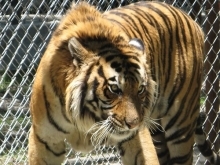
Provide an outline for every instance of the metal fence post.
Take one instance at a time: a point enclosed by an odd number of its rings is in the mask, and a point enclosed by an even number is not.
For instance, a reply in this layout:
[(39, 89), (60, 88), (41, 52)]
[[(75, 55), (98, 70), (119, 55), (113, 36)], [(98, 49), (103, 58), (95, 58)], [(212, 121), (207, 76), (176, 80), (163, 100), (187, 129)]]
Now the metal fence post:
[(213, 145), (213, 149), (216, 151), (220, 150), (219, 149), (220, 144), (220, 140), (218, 136), (219, 126), (220, 122), (219, 121), (218, 115), (219, 111), (219, 101), (218, 97), (219, 87), (219, 79), (218, 77), (220, 66), (219, 54), (220, 44), (218, 36), (219, 26), (220, 22), (218, 18), (219, 10), (218, 1), (214, 0), (211, 0), (206, 2), (207, 19), (206, 24), (206, 31), (205, 31), (207, 38), (205, 42), (206, 56), (207, 56), (205, 62), (205, 74), (207, 75), (206, 86), (206, 92), (207, 96), (206, 105), (206, 112), (208, 115), (208, 119), (206, 122), (205, 128), (210, 140)]

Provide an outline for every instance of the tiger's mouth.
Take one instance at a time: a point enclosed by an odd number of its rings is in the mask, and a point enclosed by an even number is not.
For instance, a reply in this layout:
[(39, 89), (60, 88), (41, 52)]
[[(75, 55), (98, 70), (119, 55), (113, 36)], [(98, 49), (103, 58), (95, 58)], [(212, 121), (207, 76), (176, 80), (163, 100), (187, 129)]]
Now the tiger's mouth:
[(93, 145), (93, 146), (97, 146), (105, 144), (108, 144), (109, 141), (114, 142), (119, 142), (132, 136), (138, 132), (139, 127), (134, 127), (136, 128), (129, 129), (126, 125), (112, 117), (109, 116), (106, 120), (98, 122), (97, 122), (88, 130), (87, 134), (91, 134), (91, 141)]

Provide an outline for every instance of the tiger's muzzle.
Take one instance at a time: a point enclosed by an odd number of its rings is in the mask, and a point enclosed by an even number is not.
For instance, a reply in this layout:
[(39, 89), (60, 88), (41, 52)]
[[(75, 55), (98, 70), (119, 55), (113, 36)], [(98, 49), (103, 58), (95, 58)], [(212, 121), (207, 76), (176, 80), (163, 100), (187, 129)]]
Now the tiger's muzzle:
[(141, 125), (143, 118), (143, 117), (141, 114), (141, 105), (138, 106), (134, 103), (129, 100), (124, 100), (113, 110), (113, 114), (111, 117), (111, 122), (115, 125), (123, 129), (129, 130), (139, 128), (140, 124)]

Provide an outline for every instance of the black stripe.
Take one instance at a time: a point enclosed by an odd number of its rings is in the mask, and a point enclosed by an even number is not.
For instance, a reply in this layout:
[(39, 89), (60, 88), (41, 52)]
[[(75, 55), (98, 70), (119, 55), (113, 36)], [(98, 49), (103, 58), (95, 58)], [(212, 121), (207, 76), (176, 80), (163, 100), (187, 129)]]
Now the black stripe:
[(91, 105), (94, 111), (96, 111), (98, 107), (99, 103), (98, 105), (98, 99), (96, 93), (97, 89), (99, 85), (99, 83), (97, 78), (96, 76), (93, 82), (92, 91), (93, 98), (91, 99), (93, 100), (88, 100), (86, 101), (90, 104), (88, 105)]
[(101, 105), (101, 109), (102, 111), (109, 110), (115, 107), (117, 104), (114, 105), (106, 107), (102, 106)]
[(39, 142), (40, 142), (45, 145), (46, 149), (51, 152), (51, 153), (57, 157), (64, 155), (66, 152), (65, 150), (60, 152), (53, 151), (49, 146), (46, 141), (45, 141), (42, 139), (36, 134), (35, 134)]
[(88, 104), (92, 107), (93, 111), (97, 111), (97, 109), (98, 105), (96, 101), (92, 100), (87, 100)]
[[(135, 165), (139, 165), (140, 163), (138, 160), (139, 155), (141, 155), (141, 154), (143, 150), (141, 149), (139, 149), (136, 154), (135, 157)], [(141, 157), (142, 156), (140, 156), (140, 157)]]
[(49, 101), (47, 99), (45, 87), (44, 85), (42, 91), (43, 89), (43, 95), (45, 102), (45, 106), (47, 114), (48, 121), (49, 121), (51, 125), (52, 125), (59, 131), (63, 133), (68, 134), (69, 132), (60, 127), (53, 118), (51, 114), (51, 110), (52, 112)]
[[(88, 86), (86, 82), (88, 81), (88, 78), (86, 78), (84, 81), (82, 86), (81, 87), (81, 91), (80, 89), (81, 93), (81, 97), (79, 111), (80, 109), (80, 117), (82, 117), (83, 118), (86, 112), (85, 108), (84, 110), (84, 105), (85, 97), (87, 92)], [(89, 76), (85, 76), (87, 77)]]
[(83, 119), (88, 119), (84, 117), (89, 117), (90, 119), (94, 119), (95, 122), (98, 122), (102, 120), (100, 117), (96, 116), (97, 115), (88, 108), (90, 107), (84, 106), (83, 108), (83, 112), (84, 112), (82, 116), (80, 117)]
[(159, 152), (158, 155), (159, 158), (165, 157), (166, 155), (166, 157), (169, 156), (169, 152), (168, 149), (166, 149), (162, 152)]
[(98, 55), (101, 56), (105, 56), (107, 54), (112, 54), (110, 55), (114, 54), (118, 54), (118, 50), (114, 50), (116, 49), (112, 47), (105, 47), (107, 48), (103, 48), (98, 51)]
[(113, 54), (115, 55), (110, 55), (105, 58), (106, 62), (109, 62), (118, 57), (118, 55), (117, 55)]
[(167, 125), (165, 127), (166, 132), (167, 130), (172, 128), (173, 124), (174, 126), (175, 124), (181, 115), (182, 114), (182, 110), (183, 110), (181, 106), (180, 107), (175, 115), (173, 113), (173, 116), (169, 121)]
[(166, 162), (162, 162), (162, 164), (160, 162), (160, 165), (170, 165), (168, 164), (168, 160), (164, 161)]
[(131, 54), (135, 54), (136, 56), (132, 56), (130, 57), (131, 59), (136, 61), (139, 62), (140, 62), (140, 60), (137, 56), (137, 55), (139, 55), (134, 52), (129, 53)]
[(98, 105), (98, 99), (96, 93), (97, 89), (100, 84), (97, 77), (95, 77), (95, 80), (93, 82), (93, 87), (92, 91), (93, 95), (94, 96), (93, 101), (97, 103), (97, 107)]
[(201, 128), (196, 128), (195, 132), (196, 136), (198, 135), (202, 136), (200, 135), (204, 135), (205, 137), (203, 129), (200, 127)]
[(125, 64), (127, 64), (126, 68), (127, 66), (130, 70), (132, 68), (139, 69), (140, 69), (140, 66), (139, 65), (135, 63), (128, 62)]
[(112, 42), (108, 41), (104, 42), (102, 41), (97, 41), (98, 44), (100, 42), (102, 44), (100, 45), (99, 46), (99, 52), (97, 53), (99, 53), (104, 50), (108, 49), (110, 52), (110, 50), (114, 50), (115, 47)]
[(100, 77), (105, 78), (105, 76), (103, 70), (103, 66), (101, 66), (98, 68), (98, 72), (97, 72)]
[(184, 138), (180, 140), (175, 141), (173, 144), (178, 144), (187, 142), (193, 137), (194, 133), (194, 129), (191, 128), (190, 131), (189, 130), (187, 134), (185, 134), (185, 138)]
[(116, 44), (121, 43), (119, 42), (124, 41), (124, 38), (122, 36), (118, 35), (118, 37), (117, 35), (113, 42)]
[(112, 99), (112, 97), (107, 94), (110, 92), (108, 88), (105, 88), (103, 91), (104, 96), (108, 99), (107, 100), (103, 100), (99, 98), (100, 101), (104, 104), (108, 104), (110, 99), (111, 101)]
[(110, 81), (117, 82), (116, 80), (116, 76), (112, 76), (114, 77), (110, 77), (108, 80)]
[(87, 72), (87, 74), (85, 75), (87, 75), (83, 82), (83, 86), (82, 84), (80, 91), (81, 91), (81, 97), (79, 111), (80, 109), (80, 115), (78, 115), (82, 118), (84, 118), (84, 117), (86, 113), (86, 109), (84, 107), (85, 98), (87, 91), (88, 87), (87, 83), (90, 75), (91, 74)]
[[(106, 101), (99, 98), (98, 97), (99, 101), (100, 101), (104, 104), (109, 104), (107, 103), (112, 102), (112, 99), (110, 99), (106, 100)], [(105, 95), (106, 95), (106, 94), (105, 93)]]
[[(129, 34), (129, 32), (131, 32), (129, 28), (124, 26), (124, 25), (120, 23), (122, 22), (120, 22), (115, 19), (111, 19), (107, 18), (109, 21), (114, 22), (117, 24), (119, 25), (117, 26), (119, 26), (123, 29), (123, 33), (124, 31), (130, 39), (133, 34)], [(112, 13), (111, 11), (110, 14)], [(117, 15), (116, 14), (116, 16), (117, 16)]]
[[(125, 147), (124, 149), (122, 146), (124, 143), (129, 141), (133, 139), (133, 137), (134, 139), (136, 135), (137, 137), (137, 132), (134, 132), (134, 134), (127, 138), (118, 143), (118, 148), (120, 152), (120, 156), (124, 156), (125, 152)], [(128, 148), (126, 148), (126, 149), (130, 149)]]
[(81, 36), (80, 35), (83, 35), (81, 34), (78, 35), (81, 37), (76, 38), (79, 40), (79, 41), (84, 47), (92, 49), (93, 47), (92, 48), (90, 44), (91, 42), (94, 43), (98, 43), (96, 44), (103, 43), (99, 46), (104, 46), (110, 44), (111, 48), (113, 45), (111, 42), (110, 40), (109, 42), (109, 38), (108, 38), (104, 35), (85, 35)]
[(184, 127), (177, 130), (172, 134), (167, 137), (166, 138), (167, 141), (170, 141), (175, 140), (182, 136), (186, 134), (186, 131), (187, 133), (189, 131), (189, 127), (187, 126), (188, 127)]
[[(187, 101), (188, 105), (185, 109), (185, 111), (190, 110), (190, 113), (186, 113), (186, 111), (184, 116), (182, 115), (181, 114), (182, 119), (177, 126), (179, 127), (183, 123), (187, 120), (185, 119), (192, 119), (193, 114), (198, 113), (199, 107), (199, 97), (196, 97), (201, 94), (199, 93), (201, 92), (197, 92), (201, 89), (197, 89), (199, 90), (194, 90), (194, 92), (191, 96), (191, 98), (189, 98), (189, 95), (186, 95), (183, 99), (182, 101), (183, 103), (186, 102), (186, 99), (184, 99), (188, 97), (188, 101), (189, 99), (188, 103)], [(198, 105), (195, 105), (194, 109), (192, 106), (194, 102), (198, 102)], [(183, 105), (183, 104), (179, 106), (181, 107), (185, 106)], [(198, 98), (197, 100), (194, 98)], [(197, 96), (195, 96), (196, 94)]]
[(111, 68), (115, 69), (120, 67), (121, 69), (122, 65), (120, 62), (114, 61), (113, 61), (110, 66), (111, 66)]
[[(138, 31), (136, 30), (139, 30), (135, 27), (136, 25), (134, 18), (133, 20), (133, 15), (129, 15), (122, 10), (120, 11), (116, 11), (114, 10), (109, 13), (116, 15), (117, 17), (120, 16), (120, 18), (125, 19), (123, 20), (129, 24), (127, 24), (125, 25), (130, 27), (125, 27), (125, 28), (130, 30), (128, 32), (127, 30), (128, 34), (130, 34), (132, 36), (137, 36)], [(119, 25), (120, 27), (121, 25), (120, 21), (119, 23), (118, 21)]]
[[(62, 114), (64, 118), (66, 121), (66, 122), (71, 123), (71, 122), (68, 118), (66, 114), (65, 108), (62, 107), (65, 107), (65, 102), (63, 92), (62, 94), (61, 90), (56, 83), (54, 79), (54, 75), (53, 77), (51, 73), (51, 81), (51, 82), (53, 90), (57, 98), (58, 96), (59, 100), (59, 101), (62, 108), (61, 109)], [(53, 72), (51, 71), (52, 74)], [(62, 81), (61, 79), (60, 81)]]

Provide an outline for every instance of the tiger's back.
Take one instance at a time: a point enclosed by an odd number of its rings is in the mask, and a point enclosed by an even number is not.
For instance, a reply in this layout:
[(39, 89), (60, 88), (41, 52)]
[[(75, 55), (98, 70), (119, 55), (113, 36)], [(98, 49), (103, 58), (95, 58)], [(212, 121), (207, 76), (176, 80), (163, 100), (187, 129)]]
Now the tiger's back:
[[(133, 164), (134, 160), (142, 164), (146, 164), (139, 160), (140, 151), (147, 153), (147, 147), (144, 142), (137, 146), (139, 141), (136, 135), (139, 126), (146, 125), (152, 130), (152, 134), (161, 164), (192, 164), (192, 147), (194, 143), (194, 132), (199, 110), (199, 100), (201, 83), (203, 56), (203, 34), (201, 29), (191, 18), (181, 11), (164, 3), (152, 2), (139, 2), (125, 7), (112, 10), (103, 14), (100, 13), (93, 8), (85, 4), (70, 10), (63, 19), (55, 32), (41, 61), (33, 88), (33, 92), (31, 100), (31, 109), (33, 124), (30, 139), (36, 138), (29, 144), (40, 144), (54, 155), (63, 158), (64, 146), (62, 139), (68, 138), (74, 149), (91, 149), (92, 144), (97, 141), (94, 133), (81, 140), (89, 131), (100, 130), (97, 123), (105, 123), (112, 122), (111, 127), (107, 125), (108, 129), (97, 134), (98, 144), (103, 141), (117, 143), (125, 164)], [(151, 142), (147, 133), (137, 133), (140, 140), (146, 136)], [(127, 147), (134, 145), (134, 154), (128, 152)], [(36, 148), (29, 150), (29, 155), (33, 155)], [(111, 137), (101, 137), (110, 131)], [(56, 160), (50, 155), (45, 160)], [(116, 130), (112, 127), (112, 123), (116, 124)], [(124, 126), (126, 131), (118, 129)], [(156, 125), (160, 124), (164, 131)], [(57, 144), (54, 149), (53, 144)]]
[[(111, 11), (105, 15), (105, 17), (124, 30), (130, 38), (135, 37), (140, 38), (144, 41), (147, 54), (147, 62), (150, 67), (152, 77), (158, 86), (155, 95), (155, 104), (151, 116), (154, 120), (155, 118), (164, 130), (157, 130), (152, 135), (155, 140), (155, 145), (157, 146), (161, 164), (166, 162), (169, 164), (179, 163), (188, 164), (192, 163), (192, 148), (194, 141), (194, 131), (200, 105), (199, 101), (203, 68), (203, 45), (204, 41), (203, 37), (203, 33), (200, 27), (187, 15), (183, 12), (163, 3), (151, 2), (147, 3), (143, 2), (139, 2), (129, 6)], [(162, 142), (166, 140), (166, 144)]]
[[(121, 8), (112, 10), (103, 15), (116, 25), (121, 27), (126, 34), (131, 38), (135, 37), (143, 40), (145, 44), (145, 48), (147, 53), (147, 62), (150, 67), (153, 80), (157, 82), (158, 93), (158, 97), (164, 96), (163, 97), (167, 98), (167, 104), (171, 105), (175, 97), (181, 92), (182, 97), (186, 96), (190, 90), (190, 88), (195, 86), (199, 89), (201, 82), (201, 78), (203, 58), (203, 46), (204, 44), (203, 33), (200, 27), (186, 14), (180, 10), (177, 9), (164, 3), (150, 2), (140, 2)], [(198, 83), (188, 82), (191, 80), (195, 80)], [(167, 112), (162, 112), (161, 117)], [(195, 78), (191, 75), (200, 76)], [(192, 99), (187, 97), (188, 101)]]

